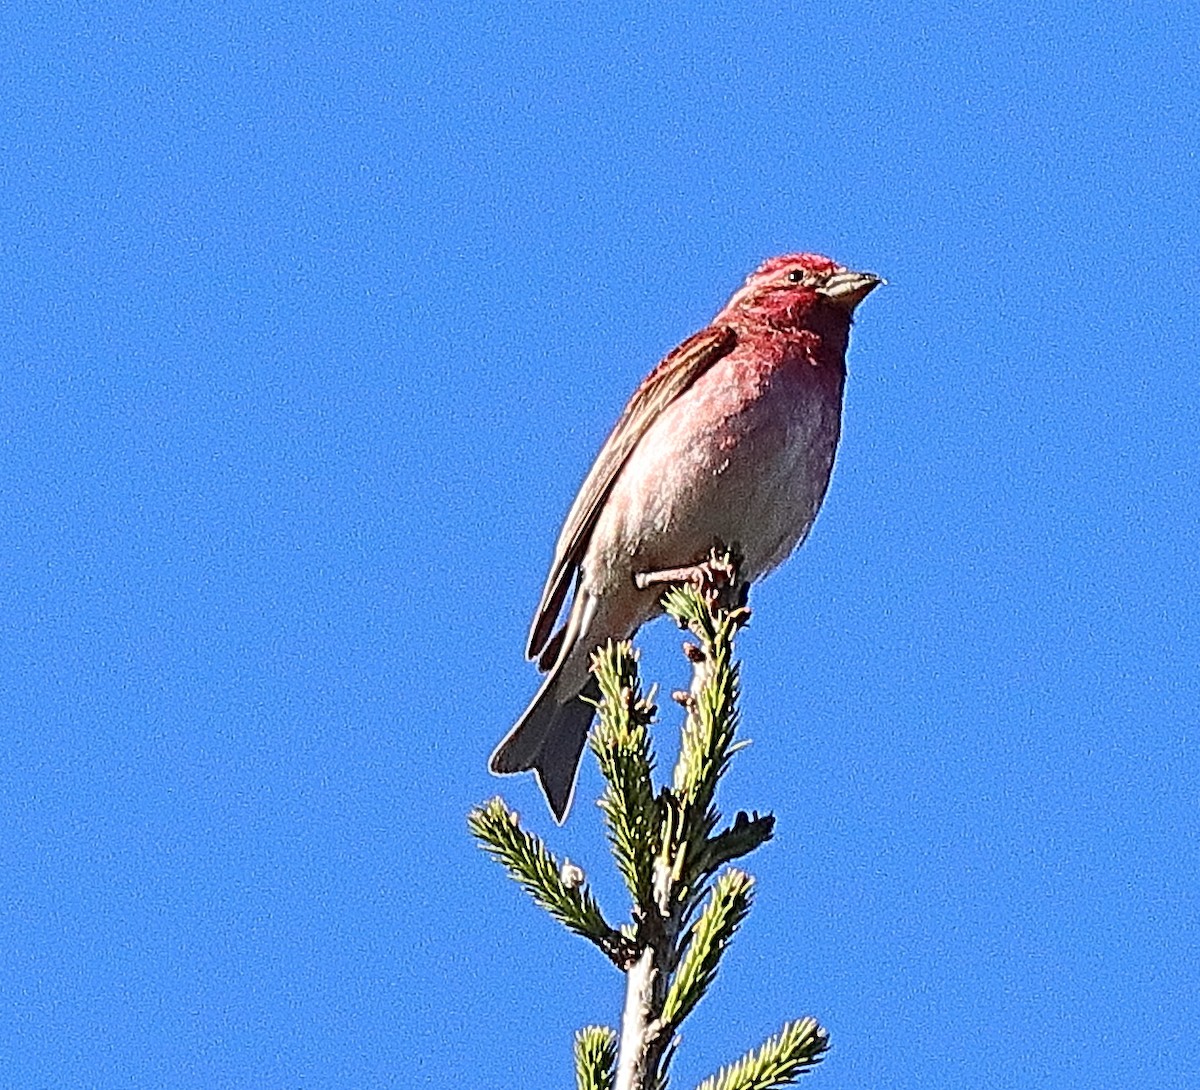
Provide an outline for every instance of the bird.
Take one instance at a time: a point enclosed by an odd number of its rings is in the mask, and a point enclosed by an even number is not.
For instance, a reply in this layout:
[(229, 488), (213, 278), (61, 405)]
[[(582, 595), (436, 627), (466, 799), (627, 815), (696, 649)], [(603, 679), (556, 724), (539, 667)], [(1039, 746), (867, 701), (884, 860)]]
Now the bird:
[(828, 488), (839, 439), (848, 342), (855, 308), (884, 280), (873, 273), (854, 271), (814, 252), (774, 256), (755, 269), (710, 323), (669, 352), (634, 392), (586, 477), (562, 527), (525, 651), (546, 676), (527, 709), (490, 756), (490, 771), (503, 775), (533, 770), (557, 823), (566, 820), (598, 690), (589, 668), (593, 651), (610, 640), (630, 639), (640, 626), (661, 613), (661, 587), (639, 588), (637, 575), (700, 564), (715, 545), (737, 548), (746, 581), (760, 580), (806, 539)]

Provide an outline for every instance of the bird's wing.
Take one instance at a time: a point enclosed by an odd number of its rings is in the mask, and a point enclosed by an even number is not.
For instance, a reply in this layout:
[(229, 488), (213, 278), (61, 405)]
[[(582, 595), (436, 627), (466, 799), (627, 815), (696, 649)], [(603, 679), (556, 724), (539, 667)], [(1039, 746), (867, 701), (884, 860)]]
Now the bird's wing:
[(645, 432), (671, 402), (691, 386), (703, 373), (734, 349), (738, 336), (727, 326), (711, 326), (693, 335), (668, 354), (636, 391), (601, 450), (573, 504), (560, 535), (547, 581), (532, 625), (527, 648), (527, 658), (537, 658), (547, 644), (566, 597), (571, 580), (577, 572), (604, 503), (622, 467)]

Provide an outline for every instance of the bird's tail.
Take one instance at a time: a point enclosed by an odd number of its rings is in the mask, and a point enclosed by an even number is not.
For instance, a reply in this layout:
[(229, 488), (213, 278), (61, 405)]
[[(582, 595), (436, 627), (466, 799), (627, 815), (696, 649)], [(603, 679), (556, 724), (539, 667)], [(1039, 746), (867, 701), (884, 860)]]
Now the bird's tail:
[(546, 679), (528, 709), (492, 754), (489, 764), (491, 771), (498, 774), (508, 774), (533, 769), (558, 824), (563, 822), (571, 805), (579, 763), (595, 709), (585, 698), (596, 700), (599, 690), (591, 676), (583, 692), (565, 697), (559, 691), (560, 668), (556, 668)]

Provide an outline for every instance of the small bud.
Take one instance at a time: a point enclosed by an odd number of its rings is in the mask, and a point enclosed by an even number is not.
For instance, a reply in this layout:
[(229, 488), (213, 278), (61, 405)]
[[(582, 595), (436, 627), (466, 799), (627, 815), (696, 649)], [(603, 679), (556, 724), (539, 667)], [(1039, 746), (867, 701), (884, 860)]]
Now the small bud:
[(565, 887), (569, 890), (574, 890), (583, 885), (585, 878), (583, 870), (565, 857), (560, 869), (560, 879)]

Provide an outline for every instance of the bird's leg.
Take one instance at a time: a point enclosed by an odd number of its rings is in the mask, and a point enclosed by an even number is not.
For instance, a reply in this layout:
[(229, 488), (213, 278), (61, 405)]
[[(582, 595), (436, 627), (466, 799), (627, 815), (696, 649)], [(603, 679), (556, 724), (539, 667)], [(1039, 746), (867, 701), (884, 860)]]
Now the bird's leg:
[(651, 572), (640, 572), (634, 574), (634, 581), (638, 589), (647, 589), (653, 586), (691, 583), (699, 587), (703, 585), (705, 564), (694, 565)]

